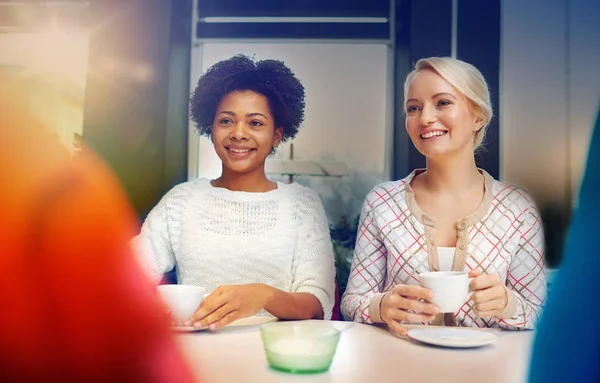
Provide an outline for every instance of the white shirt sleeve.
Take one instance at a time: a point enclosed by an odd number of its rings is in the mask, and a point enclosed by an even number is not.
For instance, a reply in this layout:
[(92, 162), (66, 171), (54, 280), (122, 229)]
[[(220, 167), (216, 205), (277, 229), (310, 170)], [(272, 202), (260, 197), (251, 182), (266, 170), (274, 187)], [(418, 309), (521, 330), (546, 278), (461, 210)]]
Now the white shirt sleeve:
[(175, 250), (179, 220), (179, 215), (182, 198), (181, 188), (177, 186), (170, 190), (149, 213), (142, 226), (140, 234), (133, 238), (130, 243), (136, 254), (139, 262), (151, 280), (157, 284), (160, 282), (165, 273), (173, 269), (176, 263)]
[(299, 229), (297, 243), (292, 266), (292, 292), (305, 292), (313, 294), (321, 303), (324, 319), (331, 319), (335, 298), (335, 271), (333, 249), (330, 237), (328, 221), (320, 198), (314, 191), (307, 189), (299, 193), (298, 209), (301, 222)]

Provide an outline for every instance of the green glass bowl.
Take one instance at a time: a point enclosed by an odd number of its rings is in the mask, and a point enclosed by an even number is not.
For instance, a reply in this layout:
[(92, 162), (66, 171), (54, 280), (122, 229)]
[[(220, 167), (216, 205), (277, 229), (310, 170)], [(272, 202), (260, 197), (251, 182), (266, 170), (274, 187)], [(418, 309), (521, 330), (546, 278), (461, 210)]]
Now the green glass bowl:
[(263, 325), (260, 329), (267, 360), (272, 369), (285, 372), (299, 374), (307, 374), (324, 372), (328, 370), (335, 354), (341, 331), (326, 322), (277, 322)]

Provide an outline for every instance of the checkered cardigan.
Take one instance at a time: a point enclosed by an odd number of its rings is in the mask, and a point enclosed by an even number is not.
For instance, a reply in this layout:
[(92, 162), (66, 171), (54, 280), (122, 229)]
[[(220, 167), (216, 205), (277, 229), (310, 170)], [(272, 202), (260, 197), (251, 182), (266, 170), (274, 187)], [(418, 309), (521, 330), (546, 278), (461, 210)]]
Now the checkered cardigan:
[[(469, 300), (453, 317), (458, 326), (497, 327), (508, 329), (529, 329), (534, 328), (546, 296), (546, 285), (543, 230), (539, 214), (531, 197), (521, 189), (495, 180), (482, 169), (485, 180), (484, 197), (477, 211), (457, 222), (458, 235), (453, 270), (468, 271), (476, 267), (489, 274), (496, 274), (504, 281), (508, 297), (507, 307), (498, 317), (478, 318), (474, 315), (474, 304)], [(342, 315), (348, 320), (367, 323), (382, 322), (379, 312), (379, 304), (384, 293), (390, 291), (397, 284), (417, 285), (419, 273), (439, 270), (438, 252), (434, 242), (435, 232), (435, 219), (421, 211), (417, 204), (410, 183), (414, 176), (424, 170), (416, 170), (403, 180), (382, 183), (370, 191), (363, 206), (349, 281), (341, 302)], [(438, 315), (434, 324), (441, 324), (443, 316)]]

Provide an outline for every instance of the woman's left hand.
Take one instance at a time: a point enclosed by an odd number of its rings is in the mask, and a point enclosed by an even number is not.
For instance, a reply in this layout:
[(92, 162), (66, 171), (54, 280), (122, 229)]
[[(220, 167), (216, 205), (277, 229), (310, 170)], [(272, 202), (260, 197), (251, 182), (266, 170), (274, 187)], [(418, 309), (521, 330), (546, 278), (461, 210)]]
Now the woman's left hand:
[(508, 302), (508, 298), (505, 286), (497, 275), (492, 275), (484, 274), (478, 269), (474, 269), (469, 272), (469, 278), (474, 278), (470, 284), (470, 288), (474, 291), (470, 298), (475, 304), (474, 310), (477, 317), (484, 318), (498, 316), (505, 310)]
[(209, 326), (209, 329), (214, 330), (222, 327), (238, 319), (251, 316), (257, 313), (267, 305), (271, 292), (270, 287), (263, 284), (247, 284), (243, 285), (226, 285), (220, 286), (216, 289), (207, 297), (203, 300), (194, 314), (186, 324), (199, 328)]

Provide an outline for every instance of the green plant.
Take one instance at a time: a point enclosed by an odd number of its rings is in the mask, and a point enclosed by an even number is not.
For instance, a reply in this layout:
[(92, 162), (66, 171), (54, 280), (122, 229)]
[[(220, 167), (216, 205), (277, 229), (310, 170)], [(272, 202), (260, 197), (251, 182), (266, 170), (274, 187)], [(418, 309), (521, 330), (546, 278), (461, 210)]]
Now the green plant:
[(330, 233), (333, 245), (335, 260), (336, 274), (336, 278), (340, 295), (345, 291), (349, 276), (354, 250), (358, 230), (359, 216), (357, 216), (351, 220), (346, 216), (342, 216), (338, 222), (330, 225)]

